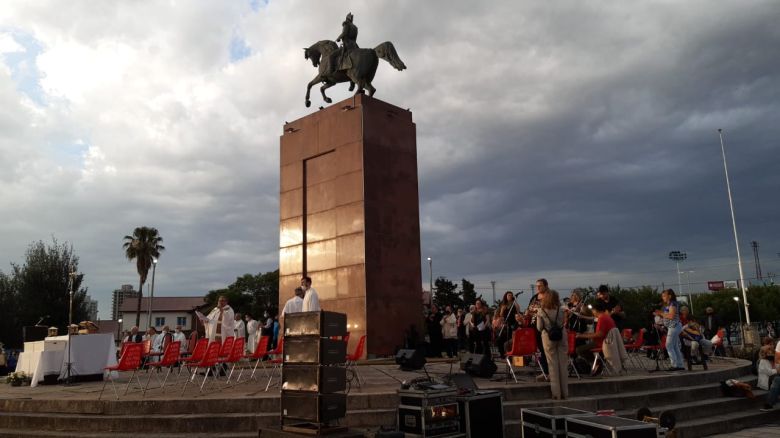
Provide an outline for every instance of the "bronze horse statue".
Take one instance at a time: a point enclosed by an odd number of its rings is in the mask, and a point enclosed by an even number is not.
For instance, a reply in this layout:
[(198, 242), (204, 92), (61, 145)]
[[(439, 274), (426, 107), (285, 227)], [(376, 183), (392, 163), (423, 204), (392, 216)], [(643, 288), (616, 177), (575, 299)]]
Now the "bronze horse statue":
[[(319, 69), (318, 75), (308, 83), (305, 100), (306, 107), (310, 107), (310, 91), (313, 86), (319, 83), (323, 83), (320, 89), (325, 102), (329, 103), (333, 102), (325, 93), (326, 89), (343, 82), (350, 82), (349, 92), (353, 90), (356, 83), (358, 87), (357, 93), (363, 93), (366, 89), (371, 97), (376, 90), (371, 83), (375, 75), (378, 65), (378, 59), (383, 59), (389, 63), (396, 69), (401, 71), (407, 68), (401, 60), (391, 42), (385, 42), (372, 49), (358, 48), (351, 50), (346, 54), (344, 62), (335, 68), (330, 65), (332, 61), (331, 54), (339, 48), (335, 42), (328, 40), (322, 40), (305, 49), (305, 59), (311, 60), (313, 66)], [(339, 63), (337, 58), (335, 63)]]

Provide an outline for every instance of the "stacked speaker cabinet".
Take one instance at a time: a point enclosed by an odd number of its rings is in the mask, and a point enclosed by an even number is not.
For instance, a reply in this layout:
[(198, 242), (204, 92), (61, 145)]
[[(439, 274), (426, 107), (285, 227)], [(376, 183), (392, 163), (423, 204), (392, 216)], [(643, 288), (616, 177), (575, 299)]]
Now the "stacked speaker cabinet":
[(281, 423), (283, 430), (294, 432), (320, 432), (327, 429), (333, 429), (335, 423), (346, 415), (346, 370), (345, 365), (346, 343), (339, 338), (346, 336), (346, 315), (334, 312), (319, 311), (287, 314), (284, 321), (284, 337), (281, 396)]

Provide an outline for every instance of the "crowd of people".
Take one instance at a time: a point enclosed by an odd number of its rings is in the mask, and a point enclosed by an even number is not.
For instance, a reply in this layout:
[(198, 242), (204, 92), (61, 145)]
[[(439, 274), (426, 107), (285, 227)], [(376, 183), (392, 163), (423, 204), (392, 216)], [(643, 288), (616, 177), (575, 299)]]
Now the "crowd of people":
[[(566, 299), (550, 288), (547, 279), (541, 278), (535, 284), (535, 293), (524, 310), (513, 292), (507, 291), (493, 309), (480, 297), (463, 309), (446, 305), (442, 312), (435, 303), (425, 312), (427, 339), (427, 353), (429, 357), (456, 357), (459, 351), (496, 355), (503, 360), (512, 344), (512, 336), (519, 327), (533, 330), (536, 338), (538, 365), (541, 372), (535, 379), (551, 383), (553, 399), (567, 398), (567, 379), (569, 375), (570, 351), (574, 351), (574, 365), (578, 370), (595, 375), (603, 374), (605, 364), (617, 372), (625, 371), (626, 352), (625, 345), (634, 344), (638, 333), (624, 327), (626, 315), (618, 299), (612, 295), (607, 285), (601, 285), (595, 292), (595, 299), (588, 303), (586, 290), (574, 289)], [(686, 371), (686, 359), (692, 363), (703, 363), (711, 355), (723, 349), (722, 324), (710, 307), (702, 319), (697, 318), (678, 301), (674, 289), (668, 288), (661, 293), (662, 302), (646, 316), (653, 322), (642, 330), (643, 344), (656, 347), (647, 349), (648, 355), (665, 354), (669, 359), (668, 371)], [(421, 339), (412, 327), (407, 334), (406, 348), (415, 348)], [(595, 354), (602, 354), (606, 360), (595, 361)], [(574, 345), (569, 350), (570, 334)], [(776, 393), (780, 396), (780, 382)]]

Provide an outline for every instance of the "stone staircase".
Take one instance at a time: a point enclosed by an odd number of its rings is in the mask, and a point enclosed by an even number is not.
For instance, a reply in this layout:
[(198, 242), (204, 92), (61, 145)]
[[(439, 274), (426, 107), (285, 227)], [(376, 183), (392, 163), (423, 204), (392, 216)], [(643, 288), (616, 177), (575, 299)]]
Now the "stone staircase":
[[(98, 386), (85, 386), (75, 399), (0, 397), (0, 437), (88, 437), (137, 438), (141, 435), (167, 438), (178, 437), (256, 437), (258, 428), (278, 423), (279, 397), (264, 392), (227, 398), (216, 395), (182, 398), (177, 395), (156, 395), (145, 400), (129, 397), (118, 400), (97, 400)], [(757, 400), (721, 397), (718, 381), (733, 378), (754, 382), (746, 361), (734, 361), (728, 366), (712, 367), (706, 372), (649, 374), (642, 372), (626, 377), (570, 379), (570, 399), (562, 402), (552, 401), (549, 397), (549, 386), (543, 383), (509, 384), (478, 379), (479, 388), (499, 390), (503, 392), (506, 437), (521, 437), (520, 414), (521, 408), (560, 405), (590, 411), (614, 408), (617, 415), (633, 418), (640, 407), (648, 407), (656, 414), (665, 410), (673, 412), (678, 419), (678, 438), (690, 438), (735, 431), (741, 428), (769, 423), (780, 423), (780, 410), (767, 413), (760, 412), (764, 391), (756, 391)], [(395, 424), (398, 399), (394, 388), (379, 388), (371, 392), (351, 392), (348, 397), (347, 416), (343, 424), (357, 428), (374, 429)]]

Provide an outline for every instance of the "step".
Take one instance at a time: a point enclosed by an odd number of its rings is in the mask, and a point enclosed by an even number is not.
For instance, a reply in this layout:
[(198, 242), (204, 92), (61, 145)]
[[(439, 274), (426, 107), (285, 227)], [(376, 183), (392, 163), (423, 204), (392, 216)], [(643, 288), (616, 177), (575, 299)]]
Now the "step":
[[(63, 432), (96, 433), (104, 432), (152, 434), (176, 432), (181, 433), (205, 433), (212, 429), (227, 432), (238, 432), (257, 431), (260, 426), (278, 424), (279, 416), (278, 412), (266, 413), (173, 414), (118, 415), (82, 414), (20, 413), (0, 412), (0, 429), (25, 430), (50, 430)], [(349, 410), (342, 424), (353, 427), (369, 427), (395, 425), (396, 405), (391, 408)]]
[(678, 432), (677, 438), (697, 438), (711, 435), (735, 432), (745, 428), (754, 427), (764, 424), (780, 424), (780, 410), (776, 410), (769, 412), (762, 412), (757, 408), (744, 411), (740, 411), (723, 414), (713, 417), (708, 417), (678, 422), (676, 429)]
[[(259, 432), (253, 431), (254, 432), (206, 433), (190, 433), (186, 434), (178, 433), (155, 433), (154, 438), (257, 438)], [(74, 436), (73, 432), (43, 431), (20, 430), (10, 429), (0, 429), (0, 437), (6, 438), (27, 437), (64, 437), (71, 438)], [(88, 433), (79, 432), (78, 438), (106, 438), (106, 432)], [(138, 433), (111, 433), (111, 438), (138, 438)]]
[[(753, 400), (743, 397), (730, 397), (704, 398), (697, 401), (671, 404), (652, 406), (651, 410), (656, 416), (663, 412), (672, 412), (678, 422), (692, 420), (700, 418), (704, 415), (707, 417), (716, 417), (721, 415), (739, 411), (757, 411), (762, 406), (766, 392), (761, 390), (753, 392), (757, 397)], [(620, 416), (630, 418), (636, 418), (637, 409), (628, 409), (615, 412)]]
[[(709, 384), (685, 387), (685, 391), (669, 391), (669, 388), (622, 393), (617, 397), (613, 394), (606, 394), (583, 397), (571, 397), (564, 401), (555, 401), (550, 399), (538, 400), (504, 401), (504, 415), (506, 420), (520, 420), (520, 409), (560, 405), (580, 410), (591, 411), (613, 409), (617, 411), (624, 410), (636, 411), (641, 407), (647, 407), (657, 411), (657, 406), (676, 402), (681, 403), (685, 402), (690, 398), (690, 394), (694, 393), (701, 399), (709, 399), (722, 397), (719, 384), (709, 382)], [(751, 378), (743, 378), (742, 380), (752, 384), (756, 377), (752, 376)]]

